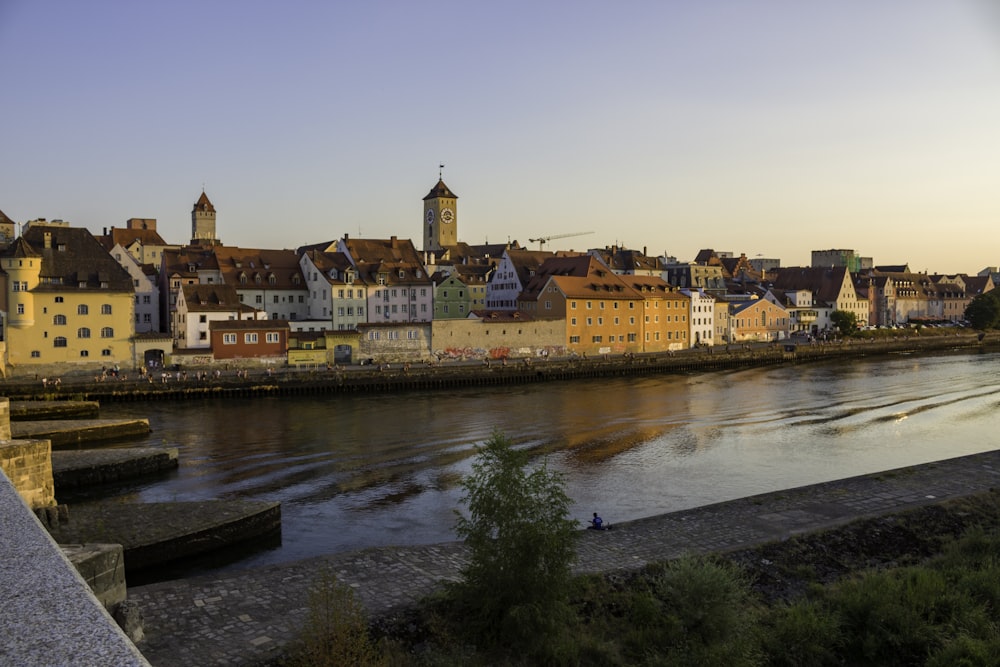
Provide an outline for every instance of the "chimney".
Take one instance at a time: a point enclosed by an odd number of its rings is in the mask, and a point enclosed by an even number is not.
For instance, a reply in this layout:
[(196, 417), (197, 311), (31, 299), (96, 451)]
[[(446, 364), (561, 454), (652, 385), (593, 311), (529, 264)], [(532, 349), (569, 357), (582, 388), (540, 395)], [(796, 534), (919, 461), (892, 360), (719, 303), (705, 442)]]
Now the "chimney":
[(393, 235), (390, 237), (391, 247), (394, 248), (394, 249), (398, 247), (398, 243), (397, 236)]
[(643, 246), (643, 254), (644, 256), (648, 256), (647, 246)]
[(107, 227), (104, 227), (103, 230), (103, 236), (107, 236), (108, 235), (108, 231)]

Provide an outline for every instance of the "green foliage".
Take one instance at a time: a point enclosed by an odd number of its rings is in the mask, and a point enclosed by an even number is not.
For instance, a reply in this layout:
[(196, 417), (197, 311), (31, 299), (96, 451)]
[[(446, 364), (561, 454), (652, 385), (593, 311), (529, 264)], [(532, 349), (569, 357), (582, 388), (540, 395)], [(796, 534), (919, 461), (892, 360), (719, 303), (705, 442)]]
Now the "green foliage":
[(649, 570), (642, 580), (646, 585), (624, 598), (618, 626), (605, 632), (610, 636), (617, 638), (629, 663), (680, 665), (757, 665), (761, 662), (760, 642), (755, 630), (758, 612), (751, 594), (750, 583), (743, 571), (730, 564), (705, 559), (683, 558)]
[(569, 519), (570, 501), (564, 490), (562, 477), (543, 465), (528, 471), (529, 454), (514, 448), (511, 442), (498, 431), (480, 447), (470, 475), (462, 483), (468, 516), (459, 514), (455, 530), (471, 551), (469, 562), (462, 572), (462, 579), (451, 591), (467, 626), (479, 642), (495, 647), (503, 646), (527, 655), (545, 654), (546, 661), (559, 661), (548, 653), (561, 642), (554, 641), (567, 626), (571, 617), (568, 596), (572, 564), (575, 558), (575, 541), (579, 534), (577, 522)]
[(840, 310), (836, 310), (830, 313), (831, 324), (843, 335), (848, 336), (852, 335), (858, 331), (858, 321), (855, 312)]
[(368, 626), (364, 609), (354, 596), (350, 588), (339, 583), (331, 572), (323, 570), (317, 582), (310, 591), (308, 599), (308, 617), (298, 640), (294, 645), (285, 664), (291, 667), (332, 667), (346, 665), (356, 665), (360, 667), (384, 665), (385, 661), (368, 634)]
[(966, 308), (964, 315), (965, 319), (969, 321), (972, 327), (982, 330), (1000, 328), (1000, 296), (993, 291), (975, 296), (970, 302)]
[(771, 611), (763, 637), (765, 651), (770, 657), (769, 663), (777, 667), (798, 667), (804, 665), (816, 667), (841, 664), (837, 656), (841, 637), (840, 621), (835, 613), (818, 603), (806, 600), (793, 605), (779, 606)]

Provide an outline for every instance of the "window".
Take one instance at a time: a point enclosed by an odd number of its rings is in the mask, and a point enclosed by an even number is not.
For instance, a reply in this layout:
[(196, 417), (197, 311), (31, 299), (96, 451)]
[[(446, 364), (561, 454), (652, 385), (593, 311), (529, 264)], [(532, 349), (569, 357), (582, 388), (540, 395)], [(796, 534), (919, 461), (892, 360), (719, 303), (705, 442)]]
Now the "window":
[(86, 327), (82, 327), (78, 329), (77, 334), (78, 338), (84, 339), (86, 338), (90, 338), (91, 334), (90, 329)]
[(83, 357), (87, 357), (89, 356), (89, 352), (86, 350), (81, 350), (80, 352), (80, 356)]
[(114, 338), (114, 332), (113, 328), (109, 327), (103, 327), (101, 330), (101, 338)]
[(369, 331), (368, 334), (368, 339), (374, 341), (379, 340), (379, 332), (377, 331)]
[(55, 302), (58, 303), (63, 303), (64, 299), (62, 296), (56, 296), (55, 298)]
[(279, 332), (267, 332), (265, 337), (266, 339), (266, 343), (279, 343), (280, 341)]
[(207, 315), (203, 314), (199, 315), (199, 323), (203, 323), (203, 324), (207, 322)]
[(112, 308), (111, 304), (102, 304), (101, 309), (101, 314), (104, 315), (108, 315), (112, 314)]
[(77, 313), (79, 315), (88, 315), (89, 313), (89, 309), (88, 305), (84, 304), (82, 304), (78, 306)]
[(32, 350), (34, 351), (31, 351), (31, 358), (40, 358), (40, 351), (36, 350)]
[(258, 333), (246, 333), (244, 336), (244, 340), (245, 344), (256, 344), (258, 341)]
[(67, 339), (64, 337), (56, 337), (53, 341), (53, 347), (67, 347)]
[(576, 326), (577, 324), (577, 318), (573, 317), (572, 319), (571, 317), (571, 324), (572, 326)]
[(151, 303), (151, 299), (150, 295), (143, 295), (142, 300), (143, 304), (147, 305)]
[(24, 304), (18, 303), (16, 308), (17, 314), (21, 315), (25, 314), (25, 308)]
[(234, 333), (224, 333), (223, 336), (223, 343), (227, 345), (233, 345), (237, 343), (237, 335)]
[(600, 343), (603, 341), (603, 337), (599, 335), (597, 335), (592, 337), (592, 342), (595, 343)]
[(256, 295), (255, 299), (255, 303), (260, 304), (264, 303), (263, 302), (263, 296), (261, 295)]
[(572, 344), (579, 344), (580, 342), (580, 336), (576, 335), (578, 336), (570, 336), (569, 342)]
[(66, 325), (67, 321), (65, 315), (58, 314), (53, 317), (53, 325)]
[(101, 355), (105, 357), (110, 357), (112, 353), (111, 350), (106, 348), (101, 351)]

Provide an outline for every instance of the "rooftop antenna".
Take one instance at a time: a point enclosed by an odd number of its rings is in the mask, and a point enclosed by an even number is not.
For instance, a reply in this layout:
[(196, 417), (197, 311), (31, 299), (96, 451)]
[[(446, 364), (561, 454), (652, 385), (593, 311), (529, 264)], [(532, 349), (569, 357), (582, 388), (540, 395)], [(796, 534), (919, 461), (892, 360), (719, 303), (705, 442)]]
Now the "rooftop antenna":
[(442, 163), (439, 163), (439, 180), (443, 180), (442, 176), (443, 172), (443, 168), (446, 166)]

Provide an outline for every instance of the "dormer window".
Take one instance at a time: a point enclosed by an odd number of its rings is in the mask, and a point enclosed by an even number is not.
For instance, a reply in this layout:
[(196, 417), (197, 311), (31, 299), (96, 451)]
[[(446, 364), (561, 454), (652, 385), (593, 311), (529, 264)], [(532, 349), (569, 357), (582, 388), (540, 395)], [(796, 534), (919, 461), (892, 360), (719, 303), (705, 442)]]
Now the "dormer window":
[(241, 285), (245, 285), (247, 282), (247, 276), (245, 273), (241, 273), (239, 277), (239, 280)]
[(353, 284), (354, 280), (355, 280), (355, 276), (354, 272), (350, 271), (347, 271), (345, 275), (345, 279), (348, 284)]
[(338, 278), (338, 271), (335, 269), (331, 269), (329, 273), (329, 276), (331, 280), (337, 280)]
[(192, 263), (188, 265), (188, 268), (189, 272), (195, 272), (196, 270), (196, 265)]
[(386, 273), (379, 273), (378, 276), (378, 284), (381, 285), (385, 285), (387, 282), (388, 274)]
[(276, 285), (277, 280), (275, 275), (274, 274), (270, 274), (268, 278), (268, 283), (272, 286)]
[(405, 278), (405, 273), (403, 269), (400, 269), (398, 273), (398, 277), (401, 279)]
[(257, 284), (261, 284), (262, 282), (262, 278), (260, 274), (256, 274), (255, 277), (255, 283)]

